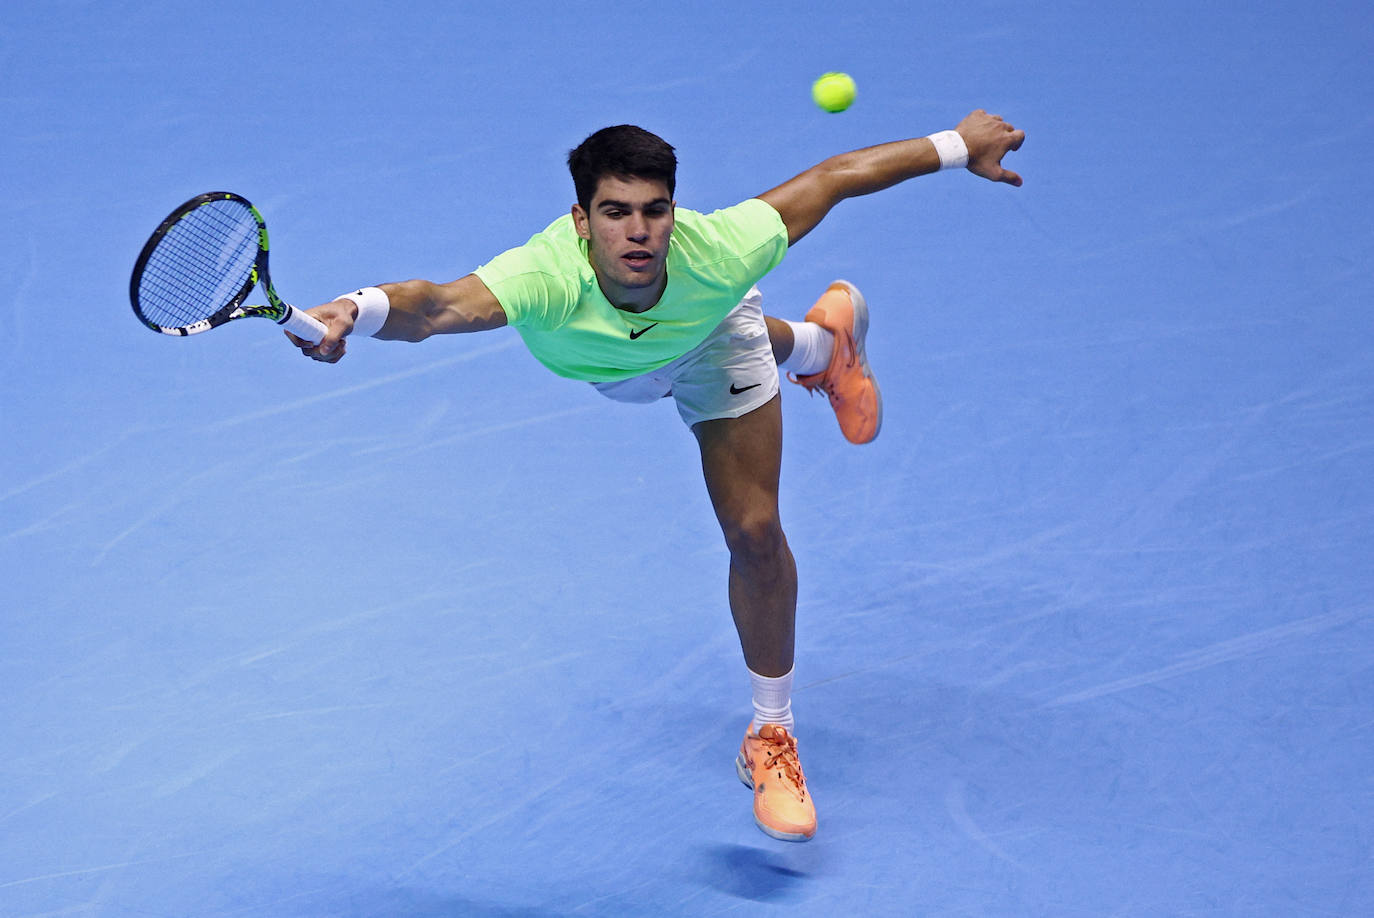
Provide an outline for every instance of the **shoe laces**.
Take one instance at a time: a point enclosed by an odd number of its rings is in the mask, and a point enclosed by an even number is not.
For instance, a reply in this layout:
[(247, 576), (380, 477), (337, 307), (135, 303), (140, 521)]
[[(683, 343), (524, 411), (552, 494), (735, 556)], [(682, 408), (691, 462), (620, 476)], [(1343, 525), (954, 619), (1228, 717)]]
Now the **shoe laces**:
[(796, 748), (796, 739), (783, 728), (775, 727), (765, 736), (762, 730), (758, 735), (765, 745), (764, 768), (770, 771), (776, 770), (784, 774), (790, 783), (803, 793), (805, 792), (805, 778), (802, 772)]

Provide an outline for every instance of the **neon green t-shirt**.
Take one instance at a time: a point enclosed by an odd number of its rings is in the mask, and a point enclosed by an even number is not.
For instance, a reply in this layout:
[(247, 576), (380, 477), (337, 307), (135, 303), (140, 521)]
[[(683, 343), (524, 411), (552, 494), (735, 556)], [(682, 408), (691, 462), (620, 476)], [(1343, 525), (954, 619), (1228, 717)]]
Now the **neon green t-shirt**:
[(677, 207), (667, 260), (667, 285), (658, 303), (642, 314), (616, 309), (602, 293), (588, 258), (587, 243), (577, 235), (571, 216), (566, 214), (523, 245), (503, 253), (474, 272), (493, 293), (534, 357), (558, 375), (583, 381), (610, 382), (634, 377), (666, 365), (701, 343), (756, 282), (780, 262), (787, 250), (787, 230), (778, 213), (762, 199), (752, 199), (708, 215)]

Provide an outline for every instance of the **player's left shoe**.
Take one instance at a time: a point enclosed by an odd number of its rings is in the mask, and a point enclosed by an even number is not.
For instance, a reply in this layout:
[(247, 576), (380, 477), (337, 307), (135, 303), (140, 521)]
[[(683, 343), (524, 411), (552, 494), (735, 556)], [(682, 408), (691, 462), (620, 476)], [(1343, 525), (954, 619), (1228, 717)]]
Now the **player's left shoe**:
[(845, 437), (856, 445), (871, 442), (881, 430), (882, 414), (881, 394), (866, 357), (865, 341), (869, 323), (868, 307), (860, 291), (846, 280), (836, 280), (806, 314), (805, 321), (817, 323), (832, 333), (836, 341), (827, 370), (817, 374), (798, 376), (789, 375), (789, 379), (813, 392), (819, 390), (827, 396)]
[(742, 742), (735, 764), (739, 780), (754, 791), (753, 811), (756, 823), (763, 832), (779, 840), (803, 842), (813, 838), (817, 827), (816, 811), (797, 754), (796, 739), (781, 725), (767, 723), (756, 731), (752, 722)]

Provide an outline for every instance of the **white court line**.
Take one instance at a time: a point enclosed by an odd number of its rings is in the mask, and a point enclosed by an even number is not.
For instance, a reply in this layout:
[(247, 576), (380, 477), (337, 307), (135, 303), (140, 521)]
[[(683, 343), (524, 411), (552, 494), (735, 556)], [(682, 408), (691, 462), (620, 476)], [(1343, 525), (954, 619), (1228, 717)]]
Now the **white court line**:
[(281, 402), (265, 408), (209, 424), (204, 429), (208, 431), (215, 431), (267, 417), (294, 411), (301, 408), (386, 385), (401, 380), (425, 374), (437, 369), (470, 361), (512, 348), (517, 343), (516, 339), (510, 339), (505, 342), (436, 361), (344, 388), (287, 402)]
[(223, 462), (193, 474), (177, 486), (166, 493), (161, 500), (146, 513), (108, 541), (93, 557), (90, 563), (92, 567), (100, 565), (112, 549), (132, 534), (153, 522), (173, 509), (181, 502), (187, 492), (196, 490), (196, 483), (207, 478), (213, 480), (222, 475), (225, 470), (233, 467), (233, 463)]
[(0, 494), (0, 502), (5, 501), (54, 479), (63, 476), (109, 452), (141, 431), (137, 429), (124, 432), (112, 442), (81, 457), (73, 460), (7, 492)]
[(1313, 635), (1362, 618), (1364, 612), (1334, 612), (1307, 618), (1259, 631), (1201, 649), (1190, 654), (1191, 659), (1136, 675), (1060, 696), (1046, 703), (1047, 708), (1095, 699), (1104, 696), (1164, 681), (1182, 675), (1246, 657), (1288, 640)]
[(196, 857), (209, 852), (199, 851), (173, 855), (115, 863), (46, 874), (0, 883), (0, 889), (8, 888), (48, 880), (106, 872), (133, 866), (140, 866)]

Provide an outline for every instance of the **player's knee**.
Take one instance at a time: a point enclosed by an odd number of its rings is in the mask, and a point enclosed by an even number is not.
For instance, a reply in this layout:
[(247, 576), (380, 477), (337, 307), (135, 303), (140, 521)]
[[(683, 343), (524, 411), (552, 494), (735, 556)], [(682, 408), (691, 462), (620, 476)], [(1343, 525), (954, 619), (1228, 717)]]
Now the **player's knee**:
[(738, 562), (751, 563), (766, 563), (780, 555), (785, 545), (785, 538), (777, 513), (748, 513), (723, 526), (726, 541), (733, 558)]

